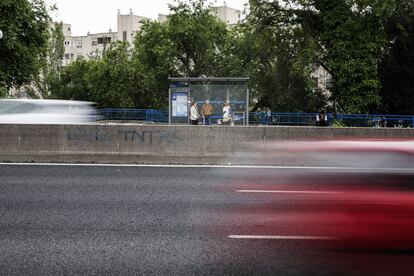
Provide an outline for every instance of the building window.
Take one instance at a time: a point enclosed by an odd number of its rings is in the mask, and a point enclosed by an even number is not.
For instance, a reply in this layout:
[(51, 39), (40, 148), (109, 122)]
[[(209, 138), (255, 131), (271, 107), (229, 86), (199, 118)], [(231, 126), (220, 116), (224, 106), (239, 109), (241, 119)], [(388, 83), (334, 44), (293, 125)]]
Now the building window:
[(76, 45), (78, 49), (79, 48), (82, 48), (82, 41), (77, 41)]
[(111, 38), (109, 37), (101, 37), (103, 38), (98, 38), (98, 44), (106, 44), (111, 43)]
[(98, 41), (94, 40), (93, 42), (92, 40), (92, 46), (97, 46), (98, 45)]
[(124, 42), (127, 41), (127, 33), (125, 30), (123, 33), (123, 40)]

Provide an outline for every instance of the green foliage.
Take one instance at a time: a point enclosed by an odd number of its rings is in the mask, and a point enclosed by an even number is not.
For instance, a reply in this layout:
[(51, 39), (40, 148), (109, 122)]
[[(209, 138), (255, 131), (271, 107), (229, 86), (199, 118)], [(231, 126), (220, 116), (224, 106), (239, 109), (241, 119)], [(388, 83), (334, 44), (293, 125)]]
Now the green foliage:
[(92, 87), (90, 83), (89, 77), (92, 71), (95, 61), (87, 61), (81, 58), (75, 61), (67, 66), (62, 70), (59, 83), (51, 86), (51, 96), (55, 98), (73, 100), (81, 100), (88, 101), (93, 100), (95, 96)]
[(120, 42), (112, 45), (106, 52), (104, 56), (101, 60), (86, 60), (82, 58), (78, 59), (64, 68), (61, 73), (59, 82), (51, 87), (52, 93), (52, 97), (66, 99), (68, 99), (97, 102), (99, 107), (134, 107), (132, 98), (136, 90), (134, 79), (135, 75), (134, 68), (131, 63), (131, 53), (127, 43)]
[(287, 40), (293, 45), (302, 49), (301, 54), (313, 54), (313, 63), (326, 69), (333, 76), (330, 88), (332, 95), (332, 100), (338, 103), (346, 112), (357, 113), (367, 112), (370, 106), (379, 104), (378, 92), (380, 88), (380, 83), (378, 77), (378, 67), (386, 41), (384, 27), (388, 17), (394, 7), (393, 1), (360, 0), (307, 0), (285, 1), (263, 1), (253, 0), (249, 2), (252, 6), (253, 22), (262, 27), (268, 26), (274, 31), (275, 35)]
[(299, 33), (301, 31), (293, 26), (285, 25), (282, 29), (277, 21), (279, 17), (277, 13), (278, 3), (269, 3), (265, 4), (257, 1), (251, 1), (251, 12), (248, 17), (243, 32), (244, 38), (243, 49), (239, 51), (241, 54), (240, 58), (245, 60), (248, 70), (248, 74), (251, 79), (251, 89), (253, 97), (258, 100), (255, 109), (265, 109), (269, 108), (275, 111), (296, 111), (294, 112), (306, 111), (313, 112), (326, 105), (326, 96), (319, 90), (315, 88), (311, 78), (311, 73), (314, 68), (312, 65), (311, 43), (305, 44)]
[(168, 77), (173, 74), (174, 53), (171, 40), (168, 36), (168, 25), (155, 22), (146, 22), (137, 36), (135, 42), (135, 48), (133, 52), (132, 62), (137, 74), (140, 75), (139, 92), (135, 95), (134, 100), (136, 106), (143, 107), (166, 107), (168, 104)]
[(62, 62), (64, 54), (64, 36), (62, 30), (62, 23), (52, 23), (49, 31), (50, 35), (47, 48), (46, 57), (42, 61), (40, 70), (38, 75), (34, 77), (32, 85), (27, 87), (26, 91), (31, 98), (46, 98), (50, 97), (51, 90), (51, 86), (57, 85), (60, 79), (60, 75), (62, 67)]
[(335, 128), (342, 128), (346, 127), (345, 123), (342, 120), (334, 119), (332, 123), (332, 127)]
[[(380, 93), (382, 104), (378, 112), (396, 114), (403, 114), (414, 115), (414, 2), (410, 1), (402, 0), (399, 1), (395, 12), (387, 25), (387, 37), (390, 42), (388, 50), (382, 61), (380, 68), (380, 76), (382, 88)], [(372, 110), (377, 112), (378, 110)]]
[(0, 85), (6, 87), (19, 87), (30, 82), (38, 73), (47, 50), (47, 44), (49, 36), (48, 28), (51, 20), (48, 14), (48, 9), (43, 0), (2, 0), (0, 3), (0, 9), (1, 13), (0, 20), (0, 28), (3, 32), (4, 36), (0, 41)]
[(7, 95), (7, 89), (4, 87), (0, 86), (0, 98), (6, 97)]
[(191, 1), (179, 1), (174, 5), (170, 5), (171, 14), (164, 23), (152, 22), (146, 22), (136, 37), (134, 55), (135, 66), (142, 69), (143, 76), (140, 97), (145, 105), (167, 107), (168, 91), (168, 76), (177, 76), (195, 77), (204, 76), (221, 76), (225, 72), (223, 60), (225, 59), (228, 42), (229, 32), (225, 24), (211, 14), (211, 7), (205, 4), (204, 0), (193, 0)]
[(257, 100), (254, 110), (293, 111), (313, 112), (327, 106), (327, 95), (315, 87), (312, 73), (319, 67), (323, 67), (331, 76), (329, 87), (331, 104), (340, 106), (346, 113), (365, 113), (371, 110), (396, 113), (414, 113), (414, 76), (414, 27), (413, 2), (409, 0), (282, 0), (250, 0), (250, 11), (244, 24), (230, 28), (213, 15), (212, 10), (205, 0), (178, 1), (170, 6), (171, 14), (164, 23), (147, 21), (136, 35), (133, 47), (124, 43), (113, 43), (101, 59), (93, 60), (78, 60), (61, 70), (59, 58), (62, 54), (61, 34), (52, 32), (46, 63), (36, 62), (37, 67), (41, 64), (43, 78), (36, 80), (42, 95), (61, 98), (93, 101), (102, 107), (166, 108), (168, 104), (168, 76), (200, 77), (250, 76), (251, 100)]
[(320, 42), (327, 51), (320, 56), (320, 60), (332, 73), (333, 80), (331, 89), (333, 94), (333, 99), (348, 112), (353, 113), (363, 113), (367, 112), (370, 106), (379, 104), (378, 92), (380, 88), (380, 83), (378, 77), (378, 65), (380, 61), (383, 49), (386, 43), (384, 31), (384, 26), (386, 18), (386, 7), (383, 11), (383, 3), (378, 5), (376, 1), (365, 1), (364, 5), (356, 1), (334, 1), (335, 5), (331, 2), (330, 6), (326, 1), (321, 1), (320, 5), (316, 6), (321, 12), (317, 17), (317, 22), (322, 23), (323, 28), (320, 37)]
[(52, 96), (60, 98), (93, 101), (102, 107), (166, 108), (168, 104), (168, 76), (200, 76), (204, 75), (213, 76), (223, 71), (221, 67), (224, 53), (227, 48), (228, 31), (226, 25), (211, 14), (211, 7), (207, 6), (203, 0), (193, 0), (185, 2), (180, 1), (170, 7), (172, 14), (165, 23), (161, 23), (148, 21), (144, 23), (141, 30), (136, 36), (134, 47), (121, 43), (113, 44), (101, 60), (78, 60), (63, 69), (60, 78), (59, 84), (52, 88)]
[(133, 84), (132, 80), (133, 76), (133, 69), (130, 63), (130, 53), (127, 43), (118, 43), (111, 46), (107, 51), (102, 60), (91, 63), (89, 75), (90, 84), (93, 89), (94, 96), (93, 100), (105, 107), (113, 106), (132, 107), (130, 96), (133, 92)]

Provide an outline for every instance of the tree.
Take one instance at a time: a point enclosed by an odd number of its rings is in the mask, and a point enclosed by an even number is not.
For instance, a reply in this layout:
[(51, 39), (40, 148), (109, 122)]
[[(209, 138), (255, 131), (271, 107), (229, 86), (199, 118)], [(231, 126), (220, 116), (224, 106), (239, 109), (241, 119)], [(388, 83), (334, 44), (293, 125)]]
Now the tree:
[(0, 21), (0, 29), (4, 32), (4, 37), (0, 41), (0, 85), (7, 88), (14, 87), (19, 87), (30, 82), (38, 73), (47, 50), (47, 44), (49, 36), (48, 28), (51, 20), (48, 14), (48, 8), (42, 0), (1, 0), (0, 5), (1, 14)]
[(378, 92), (380, 88), (380, 83), (378, 75), (378, 66), (386, 44), (385, 25), (390, 14), (395, 6), (393, 1), (359, 0), (317, 0), (271, 1), (251, 0), (250, 2), (254, 22), (262, 26), (271, 26), (276, 35), (287, 36), (296, 45), (295, 41), (301, 41), (301, 49), (308, 48), (305, 53), (313, 52), (313, 62), (317, 65), (323, 66), (332, 76), (330, 88), (332, 95), (332, 100), (339, 104), (346, 112), (357, 113), (366, 113), (371, 106), (379, 104)]
[(51, 97), (61, 99), (71, 100), (90, 101), (94, 101), (95, 98), (94, 89), (91, 84), (90, 77), (91, 72), (93, 72), (93, 68), (95, 65), (96, 61), (87, 61), (83, 58), (79, 58), (67, 66), (61, 71), (59, 82), (55, 83), (50, 87), (51, 91)]
[(175, 75), (177, 71), (174, 65), (175, 53), (172, 42), (168, 34), (168, 25), (165, 23), (151, 22), (145, 22), (140, 32), (136, 35), (135, 46), (133, 52), (132, 63), (137, 73), (141, 72), (140, 84), (137, 91), (134, 96), (136, 106), (142, 107), (165, 108), (168, 104), (168, 90), (169, 86), (168, 79), (169, 75)]
[(276, 111), (314, 112), (326, 105), (326, 97), (320, 90), (316, 88), (311, 78), (311, 74), (314, 68), (312, 63), (311, 46), (298, 32), (302, 30), (288, 24), (276, 24), (274, 10), (257, 2), (252, 4), (251, 12), (247, 17), (247, 22), (241, 29), (241, 36), (243, 41), (237, 51), (239, 54), (239, 59), (243, 60), (242, 67), (247, 69), (248, 74), (250, 77), (250, 86), (253, 97), (257, 102), (253, 110), (264, 109), (269, 109)]
[(120, 108), (132, 108), (136, 107), (143, 108), (161, 108), (155, 104), (154, 98), (155, 94), (150, 91), (146, 90), (147, 74), (140, 63), (132, 58), (132, 51), (128, 42), (116, 42), (108, 48), (102, 58), (95, 60), (87, 60), (80, 58), (63, 68), (58, 82), (52, 82), (51, 89), (51, 97), (66, 99), (96, 102), (99, 108), (119, 107)]
[(50, 37), (48, 43), (46, 55), (45, 59), (41, 63), (41, 67), (38, 75), (34, 79), (30, 86), (28, 86), (26, 90), (30, 97), (35, 98), (41, 97), (42, 98), (47, 98), (51, 96), (51, 87), (55, 85), (59, 81), (62, 68), (62, 62), (64, 54), (64, 37), (62, 29), (62, 23), (53, 23), (50, 28)]
[(94, 62), (90, 62), (90, 70), (88, 73), (88, 78), (93, 95), (92, 100), (98, 103), (99, 107), (117, 107), (130, 108), (135, 106), (132, 98), (135, 93), (137, 85), (136, 85), (134, 68), (131, 62), (131, 52), (129, 48), (129, 44), (124, 42), (118, 42), (111, 45), (109, 49), (106, 50), (106, 52), (101, 60)]
[(173, 14), (167, 18), (168, 32), (168, 37), (172, 43), (171, 44), (175, 53), (174, 60), (174, 65), (178, 72), (181, 76), (196, 77), (203, 75), (214, 76), (220, 61), (226, 41), (228, 31), (225, 23), (216, 18), (212, 13), (212, 8), (206, 5), (206, 1), (202, 0), (191, 0), (186, 2), (182, 1), (178, 1), (176, 6), (170, 6), (170, 10)]
[(0, 86), (0, 98), (6, 97), (7, 93), (7, 91), (5, 87)]
[(390, 19), (387, 25), (387, 39), (390, 43), (387, 52), (380, 65), (380, 78), (382, 86), (380, 93), (382, 100), (382, 104), (378, 112), (397, 114), (414, 114), (414, 2), (409, 0), (400, 0), (393, 15)]
[(168, 104), (168, 76), (213, 76), (225, 72), (223, 60), (226, 52), (229, 48), (228, 39), (229, 32), (225, 24), (211, 14), (211, 7), (206, 5), (204, 0), (191, 0), (186, 2), (178, 1), (176, 5), (170, 6), (172, 13), (164, 23), (150, 21), (144, 22), (141, 31), (137, 33), (133, 48), (125, 43), (115, 43), (107, 50), (101, 59), (95, 60), (77, 60), (62, 70), (59, 83), (52, 88), (52, 96), (59, 98), (94, 101), (101, 107), (167, 108)]
[(136, 72), (141, 72), (139, 89), (134, 102), (147, 106), (156, 107), (166, 107), (168, 103), (168, 76), (194, 77), (207, 76), (227, 76), (222, 74), (227, 72), (225, 68), (229, 65), (224, 61), (229, 48), (229, 38), (230, 32), (225, 24), (212, 15), (212, 8), (203, 0), (192, 0), (188, 1), (177, 1), (175, 5), (170, 5), (171, 14), (164, 23), (146, 21), (141, 30), (136, 36), (133, 59)]

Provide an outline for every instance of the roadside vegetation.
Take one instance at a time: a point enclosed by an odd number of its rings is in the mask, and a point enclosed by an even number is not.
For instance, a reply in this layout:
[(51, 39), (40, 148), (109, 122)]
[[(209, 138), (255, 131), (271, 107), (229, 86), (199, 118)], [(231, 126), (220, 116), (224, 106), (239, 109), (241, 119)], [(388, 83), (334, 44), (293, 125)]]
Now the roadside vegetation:
[[(41, 0), (5, 0), (0, 3), (1, 10), (8, 9), (8, 16), (0, 19), (0, 27), (6, 34), (0, 42), (0, 94), (8, 88), (31, 84), (27, 90), (34, 97), (69, 99), (93, 101), (101, 107), (138, 108), (165, 108), (168, 103), (168, 76), (194, 77), (207, 76), (223, 77), (248, 76), (254, 110), (265, 110), (293, 112), (314, 112), (329, 105), (347, 113), (379, 113), (414, 114), (414, 2), (410, 0), (296, 0), (292, 1), (250, 0), (241, 25), (229, 27), (211, 14), (212, 7), (202, 0), (177, 1), (170, 5), (171, 14), (165, 23), (147, 21), (136, 37), (134, 45), (118, 42), (108, 48), (102, 58), (89, 60), (79, 59), (65, 67), (60, 66), (63, 55), (63, 37), (60, 24), (52, 24), (48, 14), (49, 10)], [(326, 93), (316, 87), (313, 72), (320, 67), (330, 74), (331, 79), (327, 86), (330, 93)], [(28, 10), (24, 15), (17, 14), (19, 6)], [(12, 45), (9, 41), (8, 35), (16, 36)]]

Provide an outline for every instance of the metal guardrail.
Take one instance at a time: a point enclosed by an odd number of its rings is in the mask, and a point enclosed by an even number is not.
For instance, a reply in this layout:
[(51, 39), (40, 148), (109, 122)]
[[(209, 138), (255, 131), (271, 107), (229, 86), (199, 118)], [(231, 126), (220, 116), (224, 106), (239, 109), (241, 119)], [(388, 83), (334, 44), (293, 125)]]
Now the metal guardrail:
[[(162, 123), (168, 123), (168, 110), (138, 109), (102, 109), (97, 112), (99, 120), (114, 121), (138, 121)], [(278, 113), (256, 112), (251, 112), (249, 115), (249, 124), (256, 125), (290, 125), (294, 126), (307, 125), (314, 125), (316, 120), (316, 113)], [(240, 111), (233, 117), (237, 124), (240, 120), (240, 124), (244, 124), (245, 117), (240, 115)], [(211, 118), (212, 124), (216, 124), (218, 119), (222, 119), (222, 114), (214, 114)]]
[[(316, 119), (317, 113), (284, 113), (262, 112), (254, 112), (249, 114), (249, 124), (254, 125), (271, 125), (294, 126), (305, 126), (316, 125)], [(332, 120), (332, 115), (327, 113), (328, 117), (328, 123), (330, 124)]]
[(168, 123), (168, 110), (141, 109), (100, 109), (97, 114), (99, 120), (112, 121), (138, 121), (160, 123)]
[[(337, 114), (335, 118), (332, 114), (328, 113), (328, 124), (331, 125), (334, 123), (340, 126), (351, 127), (357, 127), (410, 128), (414, 128), (414, 116), (404, 115), (385, 115)], [(316, 125), (316, 117), (318, 113), (286, 113), (264, 112), (249, 112), (249, 125), (269, 125), (292, 126), (312, 126)], [(169, 115), (168, 110), (141, 109), (102, 109), (97, 112), (99, 120), (114, 121), (137, 121), (158, 123), (167, 124)], [(245, 116), (241, 116), (239, 111), (234, 117), (236, 124), (244, 124)], [(218, 119), (222, 118), (222, 114), (214, 114), (211, 118), (211, 123), (216, 124)]]
[(414, 116), (404, 115), (370, 115), (348, 114), (337, 114), (336, 120), (343, 125), (349, 127), (373, 127), (382, 128), (380, 127), (387, 128), (414, 128)]

